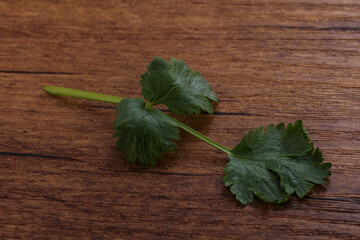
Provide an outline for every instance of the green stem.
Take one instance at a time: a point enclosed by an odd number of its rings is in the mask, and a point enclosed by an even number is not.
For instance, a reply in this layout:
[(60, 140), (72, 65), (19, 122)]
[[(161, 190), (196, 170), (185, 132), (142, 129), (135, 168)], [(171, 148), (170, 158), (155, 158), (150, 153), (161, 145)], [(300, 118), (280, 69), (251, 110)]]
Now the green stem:
[(202, 134), (193, 129), (185, 124), (170, 116), (164, 113), (166, 116), (176, 122), (180, 128), (196, 137), (201, 140), (210, 145), (228, 154), (231, 154), (230, 149), (229, 149), (222, 145), (216, 142)]
[[(60, 87), (49, 86), (45, 86), (43, 89), (48, 93), (52, 95), (61, 96), (65, 96), (77, 98), (99, 101), (117, 104), (124, 98), (118, 97), (90, 92), (73, 89)], [(194, 136), (208, 144), (228, 154), (231, 154), (230, 150), (224, 146), (214, 141), (181, 122), (174, 118), (164, 113), (163, 114), (177, 123), (178, 127), (189, 133)]]
[(46, 86), (42, 88), (47, 92), (52, 95), (61, 96), (65, 96), (84, 99), (92, 100), (116, 104), (120, 102), (123, 98), (119, 97), (90, 92), (79, 90), (67, 88), (50, 86)]

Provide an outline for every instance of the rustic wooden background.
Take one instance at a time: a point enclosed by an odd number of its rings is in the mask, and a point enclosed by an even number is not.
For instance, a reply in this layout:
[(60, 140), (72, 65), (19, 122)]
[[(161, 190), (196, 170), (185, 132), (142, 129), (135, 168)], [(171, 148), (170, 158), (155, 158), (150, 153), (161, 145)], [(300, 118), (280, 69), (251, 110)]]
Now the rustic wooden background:
[[(360, 0), (326, 0), (158, 1), (98, 1), (0, 0), (0, 239), (216, 239), (360, 239)], [(305, 199), (291, 198), (289, 202), (281, 205), (267, 204), (257, 200), (245, 207), (238, 203), (222, 182), (224, 165), (228, 162), (227, 156), (183, 132), (175, 152), (166, 154), (156, 167), (145, 168), (128, 164), (124, 154), (118, 151), (112, 135), (112, 128), (115, 112), (113, 105), (81, 100), (48, 96), (41, 88), (46, 85), (62, 86), (126, 97), (140, 96), (140, 76), (154, 56), (180, 58), (199, 71), (211, 84), (220, 99), (214, 116), (204, 115), (178, 118), (197, 130), (230, 147), (235, 146), (245, 132), (256, 126), (282, 122), (287, 123), (302, 119), (314, 144), (322, 149), (325, 159), (333, 164), (332, 175), (325, 186), (316, 186)]]

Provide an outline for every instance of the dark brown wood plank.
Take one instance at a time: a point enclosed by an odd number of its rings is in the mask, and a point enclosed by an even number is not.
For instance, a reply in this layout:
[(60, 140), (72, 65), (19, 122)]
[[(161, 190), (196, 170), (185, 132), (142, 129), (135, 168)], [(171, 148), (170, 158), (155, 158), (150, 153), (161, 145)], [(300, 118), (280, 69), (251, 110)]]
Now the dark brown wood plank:
[[(360, 233), (360, 32), (360, 3), (355, 0), (340, 1), (334, 0), (178, 1), (12, 1), (1, 0), (0, 8), (0, 239), (49, 239), (226, 239), (360, 239)], [(118, 151), (111, 133), (115, 112), (114, 105), (75, 99), (52, 97), (44, 93), (41, 88), (46, 85), (62, 86), (126, 97), (141, 96), (139, 80), (147, 65), (154, 56), (181, 58), (203, 74), (220, 98), (214, 116), (207, 115), (176, 117), (196, 129), (229, 147), (236, 145), (245, 132), (257, 126), (281, 122), (287, 123), (302, 119), (315, 146), (322, 149), (325, 159), (333, 164), (332, 175), (325, 186), (317, 186), (303, 199), (292, 197), (289, 202), (280, 205), (266, 204), (258, 200), (246, 206), (239, 204), (222, 182), (227, 156), (185, 133), (181, 133), (181, 139), (175, 152), (166, 154), (156, 167), (141, 167), (135, 164), (128, 164), (124, 154)]]

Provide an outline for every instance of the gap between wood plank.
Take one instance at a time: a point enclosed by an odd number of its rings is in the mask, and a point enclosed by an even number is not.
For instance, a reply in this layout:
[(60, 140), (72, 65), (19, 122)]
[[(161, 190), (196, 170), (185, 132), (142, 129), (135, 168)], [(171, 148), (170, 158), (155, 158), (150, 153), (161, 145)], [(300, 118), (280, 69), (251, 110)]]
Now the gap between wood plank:
[[(163, 172), (150, 171), (132, 170), (114, 170), (110, 169), (98, 168), (100, 170), (105, 171), (109, 171), (117, 173), (133, 173), (150, 174), (180, 176), (188, 176), (193, 177), (206, 176), (221, 175), (219, 174), (197, 174), (185, 173)], [(77, 159), (66, 157), (47, 155), (28, 153), (24, 153), (4, 152), (0, 152), (0, 155), (17, 156), (29, 157), (40, 158), (46, 158), (64, 160), (69, 160), (73, 161), (84, 162), (84, 161)], [(334, 198), (318, 197), (314, 197), (306, 196), (303, 198), (313, 200), (329, 201), (342, 202), (347, 202), (356, 203), (360, 204), (360, 199), (342, 198)], [(50, 198), (52, 197), (42, 196), (50, 200), (56, 200), (52, 198)]]
[[(242, 112), (214, 112), (214, 113), (210, 115), (233, 115), (250, 116), (262, 116), (264, 115), (258, 114), (253, 114)], [(112, 109), (116, 109), (116, 107), (110, 106), (100, 106), (92, 105), (89, 107), (95, 108)], [(199, 113), (202, 115), (209, 115), (211, 114), (204, 112)], [(169, 110), (162, 110), (160, 111), (167, 112), (171, 113), (171, 111)]]
[(33, 71), (12, 71), (0, 70), (0, 73), (15, 74), (39, 74), (56, 75), (76, 75), (76, 73), (66, 72), (49, 72)]

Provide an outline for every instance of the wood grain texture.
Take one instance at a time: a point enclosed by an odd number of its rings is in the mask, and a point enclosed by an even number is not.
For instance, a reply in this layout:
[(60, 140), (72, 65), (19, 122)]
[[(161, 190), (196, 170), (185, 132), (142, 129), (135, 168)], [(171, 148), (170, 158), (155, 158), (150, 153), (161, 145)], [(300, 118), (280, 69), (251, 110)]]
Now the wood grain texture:
[[(326, 0), (156, 1), (96, 1), (0, 0), (0, 239), (268, 239), (360, 239), (360, 2), (356, 0)], [(112, 128), (115, 112), (113, 105), (74, 99), (51, 97), (42, 91), (41, 86), (51, 85), (68, 87), (125, 97), (135, 97), (141, 94), (139, 80), (147, 65), (154, 56), (181, 58), (198, 71), (209, 81), (220, 99), (214, 116), (206, 115), (178, 118), (190, 126), (229, 147), (236, 145), (244, 133), (256, 126), (282, 122), (289, 123), (301, 118), (316, 146), (322, 149), (325, 159), (333, 164), (332, 175), (325, 186), (316, 186), (304, 200), (293, 197), (283, 205), (266, 204), (258, 200), (246, 206), (239, 204), (222, 182), (224, 166), (229, 159), (220, 152), (183, 132), (175, 152), (167, 153), (157, 166), (145, 168), (128, 164), (124, 154), (118, 151), (112, 135)]]

